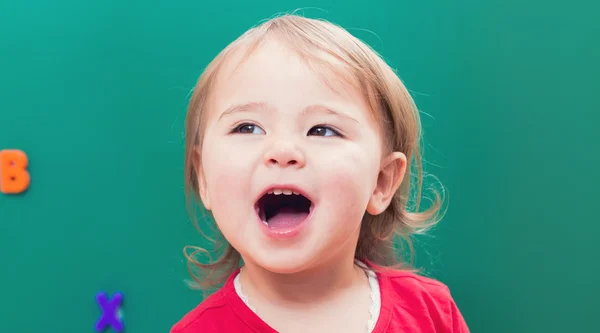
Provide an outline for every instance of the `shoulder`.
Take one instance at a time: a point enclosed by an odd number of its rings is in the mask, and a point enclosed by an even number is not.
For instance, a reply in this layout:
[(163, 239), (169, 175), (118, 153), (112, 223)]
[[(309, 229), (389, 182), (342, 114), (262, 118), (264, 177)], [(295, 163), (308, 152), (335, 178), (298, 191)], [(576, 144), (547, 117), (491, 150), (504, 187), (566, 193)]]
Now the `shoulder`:
[(219, 331), (219, 324), (222, 320), (231, 316), (232, 314), (227, 304), (225, 294), (228, 291), (221, 289), (208, 297), (197, 306), (186, 314), (171, 328), (170, 332), (173, 333), (204, 332)]
[(390, 283), (389, 287), (396, 293), (404, 295), (411, 295), (421, 297), (427, 297), (438, 302), (443, 303), (452, 302), (452, 297), (449, 288), (443, 283), (432, 278), (426, 277), (410, 271), (398, 270), (382, 268), (379, 274), (388, 279)]
[[(410, 271), (397, 270), (386, 268), (378, 268), (378, 275), (381, 279), (382, 293), (385, 291), (391, 311), (398, 314), (397, 318), (401, 318), (415, 331), (444, 332), (457, 332), (464, 333), (470, 331), (452, 296), (450, 289), (443, 283), (432, 278), (426, 277)], [(417, 327), (423, 329), (414, 329)]]

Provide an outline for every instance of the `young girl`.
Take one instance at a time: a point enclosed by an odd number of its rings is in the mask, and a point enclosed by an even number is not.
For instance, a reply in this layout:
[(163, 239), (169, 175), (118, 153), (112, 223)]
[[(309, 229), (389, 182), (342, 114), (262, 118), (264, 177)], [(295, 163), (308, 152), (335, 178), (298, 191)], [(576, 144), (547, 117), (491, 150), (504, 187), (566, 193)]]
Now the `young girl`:
[(421, 169), (418, 142), (421, 128), (418, 113), (408, 92), (394, 72), (373, 50), (338, 26), (322, 21), (285, 14), (248, 31), (222, 51), (210, 64), (200, 78), (190, 102), (186, 124), (187, 132), (185, 174), (188, 189), (212, 215), (227, 244), (224, 253), (216, 262), (206, 265), (190, 257), (191, 267), (200, 268), (201, 274), (192, 274), (196, 281), (206, 287), (225, 284), (172, 327), (171, 333), (222, 332), (325, 332), (365, 333), (399, 332), (469, 332), (467, 327), (446, 286), (395, 264), (394, 235), (399, 233), (410, 245), (409, 236), (432, 225), (440, 214), (439, 196), (428, 211), (418, 212), (418, 196), (415, 212), (408, 212), (412, 160), (416, 160), (418, 195), (421, 187)]

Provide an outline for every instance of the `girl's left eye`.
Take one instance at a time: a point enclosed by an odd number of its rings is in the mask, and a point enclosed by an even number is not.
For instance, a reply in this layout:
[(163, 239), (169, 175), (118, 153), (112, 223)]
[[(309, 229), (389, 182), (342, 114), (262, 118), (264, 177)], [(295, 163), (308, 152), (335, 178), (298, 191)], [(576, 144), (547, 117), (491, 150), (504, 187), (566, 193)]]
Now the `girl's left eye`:
[(317, 136), (341, 136), (341, 134), (329, 127), (325, 126), (315, 126), (308, 131), (308, 135)]

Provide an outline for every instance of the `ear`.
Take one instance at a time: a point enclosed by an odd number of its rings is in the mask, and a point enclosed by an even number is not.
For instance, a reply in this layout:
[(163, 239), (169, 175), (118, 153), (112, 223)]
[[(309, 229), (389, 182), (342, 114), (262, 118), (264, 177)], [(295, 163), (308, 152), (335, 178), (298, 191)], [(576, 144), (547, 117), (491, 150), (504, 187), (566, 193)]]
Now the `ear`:
[(369, 201), (367, 207), (367, 212), (372, 215), (378, 215), (387, 209), (394, 195), (402, 183), (407, 166), (407, 158), (402, 152), (394, 152), (383, 159), (380, 171), (377, 178), (377, 183)]
[(194, 150), (192, 158), (192, 162), (197, 178), (199, 192), (200, 198), (205, 208), (210, 211), (211, 208), (210, 201), (207, 189), (206, 179), (205, 179), (202, 167), (201, 158), (201, 151), (196, 147)]

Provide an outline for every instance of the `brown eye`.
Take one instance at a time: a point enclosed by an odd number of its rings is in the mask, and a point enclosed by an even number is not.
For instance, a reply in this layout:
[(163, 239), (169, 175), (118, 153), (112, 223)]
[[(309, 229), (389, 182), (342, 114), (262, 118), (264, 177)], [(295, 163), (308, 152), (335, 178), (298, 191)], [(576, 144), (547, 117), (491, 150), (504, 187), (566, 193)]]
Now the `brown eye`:
[(341, 136), (338, 132), (326, 126), (315, 126), (309, 130), (307, 134), (310, 136), (310, 135), (315, 136)]
[(233, 133), (248, 134), (265, 134), (265, 133), (261, 128), (256, 125), (248, 123), (243, 123), (245, 124), (241, 124), (235, 128), (234, 127)]

